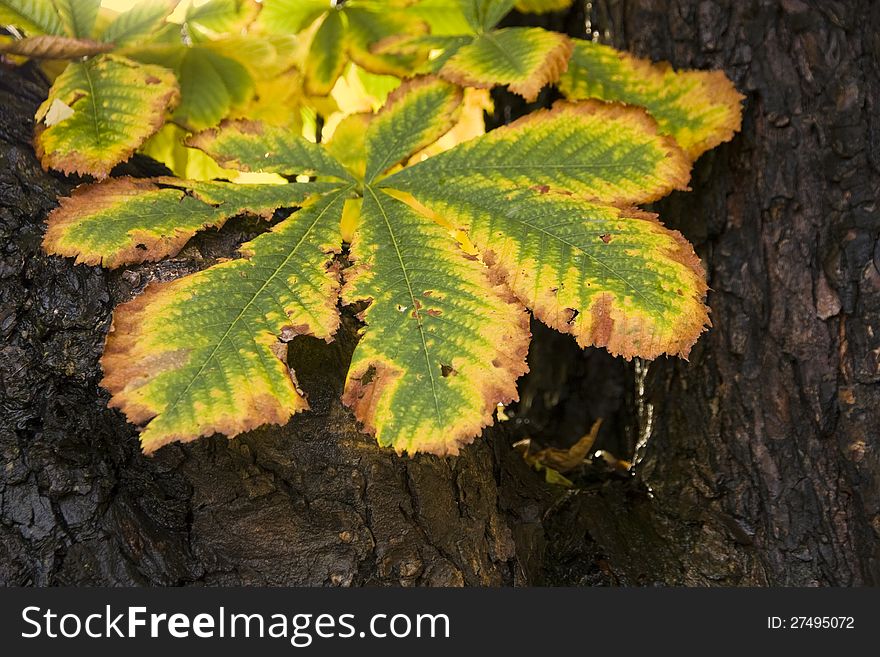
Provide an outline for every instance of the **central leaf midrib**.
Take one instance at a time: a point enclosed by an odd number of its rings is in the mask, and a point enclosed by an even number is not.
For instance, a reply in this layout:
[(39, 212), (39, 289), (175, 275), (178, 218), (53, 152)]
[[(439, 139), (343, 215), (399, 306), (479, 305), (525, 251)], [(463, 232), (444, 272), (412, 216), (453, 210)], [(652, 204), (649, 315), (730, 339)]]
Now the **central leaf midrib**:
[(422, 324), (421, 315), (418, 311), (417, 301), (409, 278), (409, 274), (405, 264), (390, 221), (381, 203), (377, 194), (370, 185), (366, 185), (365, 190), (371, 194), (382, 215), (403, 274), (414, 312), (421, 341), (427, 369), (430, 379), (433, 399), (439, 428), (443, 424), (436, 384)]

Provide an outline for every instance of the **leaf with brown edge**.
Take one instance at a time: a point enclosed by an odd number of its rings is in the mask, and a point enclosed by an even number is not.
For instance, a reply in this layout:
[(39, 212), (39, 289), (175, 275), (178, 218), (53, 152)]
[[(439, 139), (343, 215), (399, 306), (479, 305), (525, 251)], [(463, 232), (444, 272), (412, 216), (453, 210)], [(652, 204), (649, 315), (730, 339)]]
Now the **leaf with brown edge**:
[(0, 52), (36, 59), (76, 59), (107, 52), (113, 49), (113, 44), (107, 43), (101, 43), (88, 39), (82, 39), (60, 36), (42, 36), (28, 37), (10, 42), (0, 43)]
[(309, 196), (334, 189), (337, 185), (296, 183), (276, 185), (238, 185), (233, 183), (182, 181), (171, 178), (140, 179), (116, 178), (92, 185), (82, 185), (71, 196), (60, 200), (60, 206), (49, 214), (43, 246), (47, 253), (77, 258), (75, 262), (112, 268), (160, 259), (177, 254), (195, 233), (209, 227), (219, 228), (231, 217), (242, 214), (251, 214), (269, 219), (277, 208), (300, 206)]
[(422, 193), (430, 195), (436, 187), (449, 187), (466, 200), (470, 189), (493, 186), (517, 189), (544, 188), (620, 205), (629, 205), (657, 200), (674, 190), (687, 190), (691, 161), (671, 138), (658, 133), (656, 123), (643, 109), (594, 101), (584, 101), (576, 103), (557, 102), (552, 109), (536, 111), (516, 121), (393, 174), (380, 184), (413, 193), (418, 199)]
[(286, 175), (313, 175), (351, 181), (351, 174), (319, 145), (311, 142), (287, 129), (260, 123), (240, 120), (232, 121), (226, 120), (219, 127), (196, 134), (186, 141), (189, 146), (202, 150), (223, 166), (245, 171), (275, 173)]
[(455, 54), (445, 62), (439, 73), (443, 78), (463, 86), (489, 88), (500, 85), (507, 85), (510, 91), (519, 95), (529, 102), (534, 101), (543, 87), (557, 80), (566, 69), (573, 47), (570, 39), (564, 35), (539, 28), (503, 28), (478, 35), (472, 42), (459, 48)]
[(658, 123), (662, 133), (672, 135), (693, 160), (704, 152), (731, 139), (741, 126), (742, 102), (744, 98), (722, 71), (676, 71), (667, 63), (654, 63), (604, 45), (576, 39), (574, 53), (568, 68), (559, 81), (560, 90), (570, 99), (595, 99), (620, 102), (645, 107)]
[[(163, 125), (167, 109), (175, 106), (179, 97), (178, 87), (173, 73), (161, 67), (141, 64), (113, 55), (101, 55), (83, 62), (72, 62), (55, 81), (46, 100), (36, 112), (35, 148), (43, 166), (70, 174), (88, 174), (100, 179), (106, 177), (115, 165), (128, 159), (132, 153)], [(57, 122), (45, 121), (51, 108), (61, 102), (73, 111)]]
[[(422, 76), (405, 82), (389, 96), (384, 107), (371, 122), (367, 130), (365, 147), (368, 154), (366, 165), (365, 181), (371, 183), (387, 170), (438, 139), (454, 126), (459, 113), (463, 95), (460, 89), (440, 79)], [(401, 126), (417, 126), (418, 129), (401, 130)]]
[(340, 249), (339, 220), (348, 189), (339, 189), (324, 195), (241, 248), (242, 258), (225, 262), (172, 282), (149, 286), (142, 295), (116, 309), (102, 360), (105, 375), (101, 384), (113, 394), (109, 405), (122, 409), (132, 423), (145, 425), (140, 436), (143, 449), (147, 454), (172, 441), (186, 441), (220, 432), (230, 437), (268, 423), (283, 424), (295, 413), (309, 407), (286, 363), (278, 358), (278, 344), (303, 333), (330, 341), (338, 326), (338, 273), (330, 264), (333, 254)]
[(366, 326), (353, 355), (343, 398), (368, 433), (374, 433), (380, 445), (393, 447), (398, 453), (428, 452), (440, 455), (454, 454), (491, 422), (497, 404), (517, 399), (516, 379), (528, 370), (525, 360), (529, 341), (528, 316), (504, 287), (492, 282), (484, 266), (464, 254), (446, 230), (383, 191), (367, 186), (350, 253), (356, 265), (345, 272), (344, 302), (370, 301), (362, 315)]
[(581, 347), (597, 346), (630, 360), (635, 356), (652, 359), (664, 354), (687, 356), (693, 344), (710, 323), (704, 301), (707, 290), (704, 269), (690, 244), (676, 231), (665, 228), (654, 214), (631, 208), (623, 208), (539, 189), (508, 190), (488, 184), (469, 188), (466, 198), (450, 187), (436, 186), (432, 193), (418, 193), (418, 200), (466, 233), (486, 263), (540, 321), (561, 332), (572, 334)]

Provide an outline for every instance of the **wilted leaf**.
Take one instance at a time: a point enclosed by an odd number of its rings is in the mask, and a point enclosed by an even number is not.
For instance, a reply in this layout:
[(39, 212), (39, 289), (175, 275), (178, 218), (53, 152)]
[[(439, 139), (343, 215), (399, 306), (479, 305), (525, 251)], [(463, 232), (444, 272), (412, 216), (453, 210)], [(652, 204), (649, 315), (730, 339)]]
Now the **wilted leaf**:
[(600, 44), (578, 40), (568, 69), (558, 83), (565, 96), (574, 99), (594, 98), (609, 101), (618, 101), (645, 107), (657, 121), (663, 133), (671, 135), (693, 159), (721, 143), (730, 140), (741, 125), (741, 102), (743, 98), (722, 71), (675, 71), (666, 63), (656, 64)]
[[(174, 105), (179, 97), (176, 82), (170, 71), (156, 66), (144, 65), (112, 55), (103, 55), (83, 62), (72, 62), (55, 81), (46, 100), (37, 111), (36, 149), (44, 167), (71, 173), (89, 174), (99, 178), (106, 177), (117, 163), (127, 160), (134, 151), (163, 124), (166, 110)], [(68, 118), (49, 125), (44, 121), (56, 100), (74, 110)]]
[[(118, 309), (103, 365), (114, 401), (135, 424), (150, 421), (142, 436), (147, 452), (167, 442), (220, 432), (231, 435), (266, 422), (282, 422), (304, 406), (285, 367), (275, 357), (277, 340), (308, 332), (328, 340), (336, 326), (336, 278), (327, 256), (341, 247), (343, 218), (353, 266), (344, 272), (343, 302), (364, 304), (362, 336), (352, 358), (343, 398), (367, 430), (398, 451), (452, 454), (490, 422), (497, 404), (516, 398), (516, 378), (526, 370), (529, 306), (543, 322), (575, 335), (581, 345), (601, 345), (627, 357), (686, 353), (706, 324), (705, 285), (699, 261), (682, 237), (632, 205), (653, 200), (688, 183), (689, 160), (670, 138), (659, 135), (654, 122), (643, 110), (593, 101), (560, 104), (382, 177), (442, 136), (455, 122), (460, 91), (446, 82), (424, 77), (405, 84), (375, 117), (357, 115), (343, 121), (328, 146), (315, 144), (281, 129), (244, 122), (227, 122), (190, 140), (217, 161), (237, 169), (332, 180), (330, 189), (299, 183), (319, 193), (305, 207), (245, 248), (246, 259), (225, 263), (159, 288)], [(183, 198), (148, 202), (164, 235), (171, 202), (186, 203), (190, 195), (213, 206), (204, 188), (191, 183), (161, 183)], [(113, 235), (130, 245), (133, 221), (106, 219)], [(236, 197), (219, 198), (245, 210), (259, 201)], [(187, 224), (189, 232), (209, 223), (197, 215)], [(107, 214), (124, 217), (116, 207)]]
[(107, 52), (113, 49), (113, 44), (101, 43), (88, 39), (81, 39), (59, 36), (50, 36), (45, 35), (24, 38), (5, 43), (0, 43), (0, 52), (36, 59), (75, 59)]

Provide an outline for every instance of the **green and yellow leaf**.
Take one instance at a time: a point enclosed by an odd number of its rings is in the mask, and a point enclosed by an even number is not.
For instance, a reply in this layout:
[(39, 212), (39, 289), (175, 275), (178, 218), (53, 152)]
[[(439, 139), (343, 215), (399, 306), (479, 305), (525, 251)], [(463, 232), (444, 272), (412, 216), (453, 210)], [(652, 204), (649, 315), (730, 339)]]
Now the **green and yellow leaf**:
[(465, 233), (486, 262), (540, 320), (561, 331), (574, 334), (580, 345), (603, 346), (616, 355), (653, 358), (663, 353), (686, 355), (709, 320), (703, 300), (706, 290), (702, 268), (690, 245), (676, 232), (665, 229), (651, 214), (610, 205), (648, 202), (686, 185), (690, 161), (671, 139), (657, 134), (654, 122), (640, 109), (596, 102), (561, 104), (541, 115), (532, 115), (400, 171), (380, 183), (412, 194), (417, 201)]
[(608, 101), (617, 101), (645, 107), (658, 122), (661, 132), (672, 136), (694, 160), (706, 151), (730, 139), (740, 129), (742, 96), (722, 71), (676, 71), (667, 63), (654, 63), (597, 43), (578, 40), (568, 69), (560, 78), (559, 87), (567, 97), (574, 99), (593, 98)]
[(67, 35), (71, 37), (83, 39), (91, 37), (100, 8), (101, 0), (50, 0), (55, 7)]
[(141, 0), (126, 11), (119, 14), (110, 22), (100, 35), (101, 40), (119, 47), (134, 43), (151, 35), (162, 26), (176, 4), (175, 0)]
[(60, 36), (41, 35), (0, 43), (0, 52), (36, 59), (77, 59), (107, 52), (113, 49), (113, 44), (100, 43), (90, 39), (82, 39)]
[(12, 25), (23, 30), (30, 35), (63, 35), (64, 27), (54, 4), (48, 0), (0, 0), (0, 25)]
[(573, 4), (573, 0), (517, 0), (515, 7), (519, 12), (528, 13), (540, 14), (566, 10)]
[(260, 8), (255, 0), (211, 0), (199, 5), (189, 5), (184, 22), (190, 37), (195, 42), (208, 41), (224, 33), (240, 32), (250, 24), (256, 16)]
[(570, 39), (564, 35), (539, 28), (505, 28), (481, 34), (470, 43), (459, 48), (455, 54), (447, 60), (440, 70), (441, 77), (464, 86), (487, 88), (499, 85), (507, 85), (510, 90), (531, 102), (535, 100), (543, 87), (556, 81), (567, 66), (573, 47)]
[(641, 109), (592, 101), (576, 103), (557, 102), (552, 109), (534, 112), (508, 125), (402, 170), (383, 181), (382, 185), (410, 192), (418, 198), (438, 187), (453, 186), (465, 201), (471, 189), (479, 189), (486, 185), (516, 189), (543, 189), (616, 204), (636, 204), (656, 200), (677, 189), (686, 189), (690, 173), (690, 161), (671, 138), (658, 134), (655, 122)]
[(331, 8), (332, 4), (330, 0), (263, 0), (262, 7), (257, 22), (259, 27), (267, 32), (277, 34), (295, 34), (306, 28)]
[(703, 269), (690, 244), (678, 232), (662, 227), (655, 214), (583, 200), (573, 196), (534, 189), (509, 191), (486, 184), (470, 188), (465, 198), (451, 187), (438, 186), (433, 194), (420, 194), (419, 200), (457, 227), (463, 228), (488, 266), (541, 321), (560, 332), (572, 334), (581, 347), (597, 346), (628, 359), (636, 356), (652, 359), (664, 354), (685, 356), (708, 324), (708, 311), (703, 302), (707, 289)]
[(117, 308), (102, 360), (105, 376), (101, 384), (113, 394), (110, 405), (122, 409), (132, 423), (146, 425), (141, 434), (142, 448), (147, 454), (172, 441), (186, 441), (221, 432), (230, 437), (267, 423), (281, 424), (308, 405), (284, 359), (285, 343), (297, 334), (307, 334), (330, 341), (339, 323), (336, 305), (339, 275), (330, 265), (332, 254), (340, 249), (339, 220), (348, 189), (339, 189), (321, 198), (241, 248), (243, 258), (226, 262), (175, 281), (149, 286), (144, 294)]
[(422, 48), (417, 48), (411, 53), (404, 55), (383, 54), (375, 52), (373, 46), (390, 35), (402, 34), (415, 35), (427, 33), (427, 25), (408, 12), (360, 9), (352, 6), (343, 12), (347, 23), (345, 38), (348, 54), (352, 61), (364, 69), (375, 74), (405, 77), (412, 74), (420, 62), (426, 58), (429, 50)]
[(188, 140), (189, 145), (201, 150), (226, 167), (244, 171), (275, 173), (291, 176), (304, 175), (314, 175), (351, 181), (350, 173), (321, 147), (285, 129), (246, 121), (226, 121), (218, 128), (200, 133)]
[(529, 339), (528, 316), (503, 287), (492, 282), (482, 264), (464, 254), (446, 230), (382, 191), (367, 187), (351, 251), (356, 266), (347, 271), (343, 297), (346, 303), (368, 300), (370, 304), (362, 315), (367, 327), (353, 355), (343, 398), (369, 433), (374, 433), (380, 445), (393, 447), (397, 452), (454, 454), (491, 422), (497, 403), (517, 399), (516, 379), (528, 369), (525, 362)]
[[(144, 65), (113, 55), (103, 55), (86, 61), (71, 63), (55, 81), (45, 102), (38, 108), (35, 146), (43, 166), (67, 173), (89, 174), (98, 178), (105, 178), (115, 165), (128, 159), (134, 151), (163, 125), (166, 110), (174, 106), (179, 98), (177, 83), (171, 72), (158, 66)], [(67, 111), (58, 113), (59, 106)]]
[(316, 95), (328, 95), (344, 69), (346, 62), (346, 57), (344, 43), (344, 27), (341, 12), (337, 11), (330, 11), (324, 17), (318, 29), (314, 34), (305, 67), (306, 81), (306, 88), (309, 93)]
[(457, 119), (462, 99), (461, 91), (457, 87), (437, 78), (416, 78), (405, 83), (389, 96), (385, 107), (372, 121), (366, 134), (366, 183), (372, 183), (380, 175), (438, 139), (452, 128)]
[(479, 32), (491, 30), (513, 8), (516, 0), (457, 0), (463, 14), (474, 31)]
[(276, 209), (301, 205), (308, 197), (333, 187), (326, 184), (241, 185), (223, 182), (186, 182), (171, 178), (143, 179), (117, 178), (97, 184), (78, 187), (71, 197), (61, 199), (61, 205), (49, 214), (43, 245), (47, 253), (77, 258), (75, 262), (111, 268), (174, 256), (196, 232), (209, 227), (219, 228), (231, 217), (246, 213), (270, 219)]

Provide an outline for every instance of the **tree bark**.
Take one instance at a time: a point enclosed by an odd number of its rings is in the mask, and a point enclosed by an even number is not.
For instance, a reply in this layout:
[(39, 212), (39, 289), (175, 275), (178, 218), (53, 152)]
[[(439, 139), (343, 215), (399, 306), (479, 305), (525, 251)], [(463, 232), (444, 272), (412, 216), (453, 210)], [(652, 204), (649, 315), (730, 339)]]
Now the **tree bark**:
[[(599, 0), (539, 21), (581, 37), (588, 26), (603, 40), (679, 67), (723, 68), (747, 97), (742, 134), (696, 163), (691, 191), (657, 204), (662, 218), (694, 242), (707, 270), (714, 327), (698, 343), (689, 361), (626, 364), (596, 350), (579, 351), (571, 339), (535, 325), (529, 375), (520, 382), (521, 403), (510, 410), (513, 420), (488, 431), (458, 458), (399, 458), (362, 436), (338, 399), (357, 328), (350, 316), (334, 345), (297, 337), (289, 353), (313, 408), (284, 427), (265, 428), (229, 441), (221, 436), (163, 448), (153, 459), (140, 455), (135, 429), (106, 405), (98, 361), (113, 306), (146, 286), (208, 265), (260, 230), (259, 222), (238, 220), (196, 239), (175, 260), (112, 273), (45, 256), (40, 251), (43, 218), (72, 183), (41, 171), (30, 146), (33, 111), (47, 90), (32, 71), (0, 70), (0, 449), (0, 584), (128, 584), (485, 585), (538, 584), (835, 585), (876, 584), (880, 578), (880, 465), (877, 430), (880, 425), (880, 224), (876, 206), (880, 184), (880, 7), (870, 2), (808, 2), (800, 0)], [(550, 486), (510, 446), (525, 433), (544, 444), (569, 445), (600, 416), (605, 420), (597, 447), (636, 461), (631, 477), (592, 466), (577, 475), (573, 490)], [(526, 107), (501, 97), (493, 125), (513, 118)]]
[(880, 5), (872, 2), (810, 2), (799, 0), (610, 0), (593, 4), (593, 28), (617, 46), (685, 68), (723, 68), (746, 96), (743, 131), (734, 141), (701, 158), (694, 170), (691, 193), (677, 194), (657, 206), (665, 222), (683, 231), (695, 244), (708, 270), (713, 329), (699, 341), (688, 363), (662, 359), (650, 365), (638, 432), (650, 437), (636, 472), (643, 491), (624, 496), (616, 489), (598, 496), (576, 496), (561, 512), (565, 518), (582, 520), (622, 581), (696, 585), (854, 585), (880, 582), (880, 442), (880, 217), (877, 206), (880, 185)]

